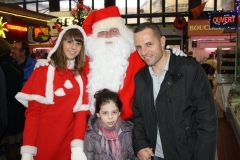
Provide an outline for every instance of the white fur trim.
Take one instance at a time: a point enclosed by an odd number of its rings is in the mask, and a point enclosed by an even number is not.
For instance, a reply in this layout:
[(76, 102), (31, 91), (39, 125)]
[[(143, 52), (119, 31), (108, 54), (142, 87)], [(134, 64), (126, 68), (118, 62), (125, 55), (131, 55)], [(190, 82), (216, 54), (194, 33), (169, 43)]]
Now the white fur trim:
[(104, 31), (108, 29), (115, 28), (119, 28), (117, 29), (124, 27), (125, 27), (124, 20), (120, 17), (109, 17), (111, 18), (107, 18), (103, 20), (97, 22), (93, 24), (92, 28), (93, 28), (92, 34), (93, 33), (97, 33), (101, 31)]
[(39, 95), (31, 94), (27, 94), (20, 92), (14, 97), (26, 107), (28, 107), (28, 102), (34, 100), (44, 104), (54, 104), (53, 99), (54, 94), (53, 93), (53, 81), (55, 72), (55, 68), (53, 66), (49, 65), (48, 67), (47, 76), (47, 81), (46, 86), (45, 97)]
[(66, 95), (63, 89), (64, 88), (61, 88), (57, 89), (54, 93), (55, 95), (60, 97), (61, 96), (65, 96)]
[(21, 151), (20, 152), (21, 154), (28, 153), (32, 154), (32, 155), (36, 156), (37, 152), (37, 148), (34, 146), (25, 145), (21, 147)]
[(83, 151), (83, 147), (75, 147), (71, 148), (71, 160), (87, 160), (87, 158), (84, 152)]
[(68, 69), (74, 69), (75, 61), (75, 59), (71, 60), (67, 60), (68, 64)]
[(65, 87), (68, 89), (74, 88), (73, 87), (72, 83), (68, 80), (66, 80), (64, 84), (64, 88)]
[(83, 34), (84, 40), (84, 42), (86, 38), (86, 34), (85, 31), (82, 29), (83, 28), (77, 25), (71, 25), (73, 26), (69, 26), (63, 29), (60, 33), (56, 42), (56, 43), (52, 49), (49, 53), (47, 59), (48, 60), (50, 61), (50, 58), (52, 55), (57, 49), (58, 48), (63, 36), (66, 32), (67, 31), (70, 29), (79, 29), (82, 34)]
[(28, 101), (30, 101), (34, 100), (39, 102), (43, 104), (52, 104), (54, 103), (49, 103), (46, 98), (38, 95), (32, 94), (31, 95), (20, 92), (14, 97), (18, 100), (18, 101), (22, 103), (25, 107), (28, 107)]
[(80, 75), (76, 76), (75, 78), (77, 81), (79, 85), (80, 90), (80, 94), (76, 103), (73, 109), (73, 112), (77, 112), (81, 110), (83, 110), (82, 107), (82, 99), (84, 90), (83, 83), (82, 79)]
[(84, 105), (82, 104), (78, 111), (85, 111), (89, 110), (89, 105)]
[(48, 101), (49, 103), (50, 101), (50, 105), (51, 104), (55, 103), (53, 101), (53, 95), (54, 97), (53, 90), (53, 83), (55, 72), (55, 67), (54, 67), (51, 65), (49, 65), (47, 74), (47, 78), (46, 91), (45, 90), (46, 97)]
[(76, 147), (82, 147), (82, 149), (84, 144), (83, 140), (77, 139), (75, 139), (71, 141), (71, 148)]

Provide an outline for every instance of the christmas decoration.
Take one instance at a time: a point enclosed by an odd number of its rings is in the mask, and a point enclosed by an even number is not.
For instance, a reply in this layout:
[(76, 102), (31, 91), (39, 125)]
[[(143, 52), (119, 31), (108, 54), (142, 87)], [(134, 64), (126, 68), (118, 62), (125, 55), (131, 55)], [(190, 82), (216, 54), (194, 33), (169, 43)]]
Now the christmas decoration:
[(174, 23), (174, 27), (179, 30), (181, 30), (185, 28), (186, 26), (186, 19), (184, 17), (180, 16), (179, 16), (175, 18)]
[(7, 30), (4, 26), (7, 22), (2, 22), (3, 17), (0, 17), (0, 37), (5, 38), (6, 38), (4, 31), (7, 32), (8, 32), (8, 28)]
[(90, 7), (83, 4), (83, 0), (71, 0), (75, 3), (75, 7), (76, 8), (72, 9), (71, 13), (74, 18), (75, 18), (73, 24), (78, 24), (76, 25), (82, 26), (83, 21), (85, 20), (87, 16), (91, 9)]
[(56, 22), (54, 22), (54, 26), (53, 24), (52, 29), (56, 29), (59, 33), (63, 30), (60, 25)]
[[(62, 28), (61, 27), (57, 22), (54, 22), (53, 27), (52, 25), (52, 29), (56, 29), (58, 32), (59, 33), (64, 29)], [(54, 47), (58, 38), (55, 38), (53, 41), (52, 36), (49, 41), (49, 44), (53, 47)]]

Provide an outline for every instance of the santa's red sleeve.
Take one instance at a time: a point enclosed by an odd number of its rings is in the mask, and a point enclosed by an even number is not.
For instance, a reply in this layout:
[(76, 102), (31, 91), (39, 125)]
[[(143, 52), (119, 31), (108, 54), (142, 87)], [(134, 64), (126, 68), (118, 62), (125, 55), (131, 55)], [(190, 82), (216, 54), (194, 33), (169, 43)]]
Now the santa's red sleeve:
[(87, 56), (85, 56), (85, 65), (83, 69), (85, 75), (88, 75), (90, 71), (89, 62), (89, 57)]
[(140, 58), (140, 57), (137, 52), (137, 50), (130, 55), (128, 62), (129, 60), (129, 65), (126, 72), (126, 76), (124, 79), (124, 84), (122, 89), (118, 92), (121, 100), (123, 104), (121, 113), (121, 117), (126, 120), (126, 119), (130, 119), (133, 114), (132, 107), (133, 97), (135, 88), (134, 87), (134, 77), (137, 72), (144, 66), (147, 64)]

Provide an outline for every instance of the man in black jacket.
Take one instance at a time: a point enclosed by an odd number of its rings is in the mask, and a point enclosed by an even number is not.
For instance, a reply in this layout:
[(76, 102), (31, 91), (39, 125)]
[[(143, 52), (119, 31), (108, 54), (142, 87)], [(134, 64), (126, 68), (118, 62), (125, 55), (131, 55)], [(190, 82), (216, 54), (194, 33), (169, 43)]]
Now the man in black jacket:
[(186, 57), (180, 57), (164, 50), (166, 40), (157, 25), (149, 23), (142, 23), (134, 30), (134, 39), (136, 48), (141, 58), (146, 62), (147, 66), (143, 67), (135, 76), (135, 91), (133, 105), (133, 110), (134, 114), (132, 118), (134, 123), (133, 140), (133, 145), (134, 151), (140, 160), (151, 160), (149, 159), (160, 160), (164, 159), (167, 160), (214, 160), (216, 147), (217, 127), (217, 116), (212, 91), (206, 75), (200, 64), (194, 60)]

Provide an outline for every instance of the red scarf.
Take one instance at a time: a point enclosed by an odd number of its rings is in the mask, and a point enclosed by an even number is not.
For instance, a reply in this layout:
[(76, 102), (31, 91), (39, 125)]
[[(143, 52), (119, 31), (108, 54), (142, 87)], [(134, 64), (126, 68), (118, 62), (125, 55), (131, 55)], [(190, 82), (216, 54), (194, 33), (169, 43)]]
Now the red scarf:
[(114, 160), (123, 160), (122, 155), (122, 149), (119, 138), (118, 132), (122, 123), (122, 119), (119, 117), (117, 122), (114, 126), (110, 127), (108, 127), (105, 125), (103, 123), (99, 118), (98, 121), (98, 127), (99, 129), (102, 133), (101, 145), (102, 149), (106, 148), (107, 155), (109, 155), (109, 142), (111, 148), (110, 148), (112, 152), (112, 157), (114, 157)]

